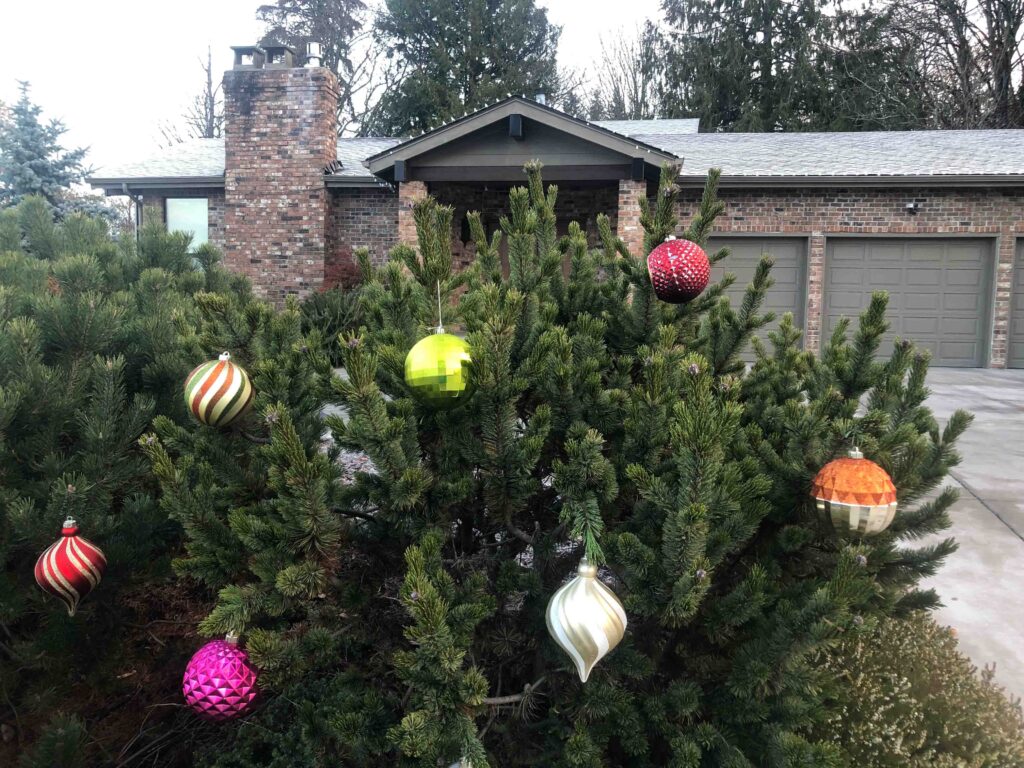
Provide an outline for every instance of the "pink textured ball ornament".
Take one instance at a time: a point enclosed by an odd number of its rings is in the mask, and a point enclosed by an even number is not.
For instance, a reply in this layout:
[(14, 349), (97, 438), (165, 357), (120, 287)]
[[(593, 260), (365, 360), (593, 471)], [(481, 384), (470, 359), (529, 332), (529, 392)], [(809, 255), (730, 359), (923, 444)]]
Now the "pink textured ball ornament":
[(648, 270), (656, 295), (663, 301), (670, 303), (684, 303), (697, 297), (704, 291), (710, 280), (710, 262), (704, 250), (695, 243), (669, 236), (666, 241), (652, 250), (647, 259)]
[(238, 636), (232, 633), (227, 635), (224, 640), (211, 641), (198, 650), (190, 660), (185, 672), (183, 682), (183, 693), (187, 703), (201, 718), (212, 721), (226, 721), (242, 715), (251, 709), (259, 694), (256, 668), (250, 663), (247, 652), (238, 647)]

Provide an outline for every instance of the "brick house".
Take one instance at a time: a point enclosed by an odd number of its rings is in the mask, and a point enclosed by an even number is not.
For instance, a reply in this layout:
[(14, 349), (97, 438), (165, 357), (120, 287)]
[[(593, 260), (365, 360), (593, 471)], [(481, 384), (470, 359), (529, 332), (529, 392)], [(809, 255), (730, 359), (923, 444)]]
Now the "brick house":
[(577, 219), (592, 232), (597, 214), (609, 214), (619, 235), (636, 250), (641, 243), (637, 197), (652, 193), (662, 163), (680, 165), (680, 220), (687, 221), (696, 207), (707, 168), (720, 166), (726, 213), (719, 219), (713, 244), (733, 249), (725, 268), (739, 277), (733, 295), (741, 293), (763, 251), (776, 259), (769, 309), (793, 312), (809, 349), (816, 350), (842, 315), (857, 315), (874, 289), (889, 289), (892, 336), (908, 336), (931, 351), (937, 366), (1024, 367), (1024, 131), (937, 131), (815, 134), (700, 134), (696, 120), (581, 121), (529, 99), (510, 98), (415, 138), (336, 138), (335, 117), (338, 89), (335, 74), (312, 61), (298, 67), (290, 48), (236, 47), (235, 65), (224, 78), (226, 126), (224, 139), (193, 140), (136, 164), (106, 169), (89, 181), (109, 194), (130, 194), (140, 201), (143, 219), (162, 221), (223, 249), (227, 266), (249, 276), (258, 292), (274, 301), (356, 279), (353, 250), (366, 245), (378, 261), (398, 242), (415, 242), (411, 205), (429, 193), (457, 209), (453, 246), (462, 260), (469, 260), (464, 212), (479, 209), (489, 230), (497, 226), (510, 186), (523, 180), (522, 164), (537, 157), (545, 164), (545, 180), (559, 185), (559, 227)]

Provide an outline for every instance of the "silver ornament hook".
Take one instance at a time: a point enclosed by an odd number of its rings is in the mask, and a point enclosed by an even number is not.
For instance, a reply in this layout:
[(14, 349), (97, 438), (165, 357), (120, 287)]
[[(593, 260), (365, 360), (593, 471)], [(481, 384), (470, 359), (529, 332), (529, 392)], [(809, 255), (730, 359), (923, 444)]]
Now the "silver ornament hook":
[(438, 323), (435, 329), (436, 334), (446, 333), (442, 322), (442, 310), (440, 286), (439, 279), (436, 283), (437, 307), (437, 313)]

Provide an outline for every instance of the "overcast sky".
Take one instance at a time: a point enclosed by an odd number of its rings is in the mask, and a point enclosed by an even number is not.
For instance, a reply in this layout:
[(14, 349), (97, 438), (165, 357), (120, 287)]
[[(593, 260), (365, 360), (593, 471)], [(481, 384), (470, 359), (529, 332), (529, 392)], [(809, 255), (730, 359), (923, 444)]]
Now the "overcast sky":
[[(4, 9), (5, 37), (0, 49), (0, 99), (9, 103), (16, 99), (16, 80), (30, 80), (34, 101), (43, 107), (45, 116), (61, 118), (68, 127), (67, 145), (90, 147), (89, 162), (96, 166), (144, 157), (157, 146), (159, 124), (178, 115), (203, 85), (199, 59), (210, 45), (216, 73), (230, 66), (230, 45), (254, 42), (261, 32), (254, 11), (265, 0), (175, 0), (171, 4), (143, 0), (47, 0), (41, 3), (28, 0)], [(548, 9), (551, 21), (563, 27), (559, 57), (562, 65), (583, 69), (595, 59), (599, 38), (620, 29), (630, 30), (659, 13), (659, 0), (537, 0)]]

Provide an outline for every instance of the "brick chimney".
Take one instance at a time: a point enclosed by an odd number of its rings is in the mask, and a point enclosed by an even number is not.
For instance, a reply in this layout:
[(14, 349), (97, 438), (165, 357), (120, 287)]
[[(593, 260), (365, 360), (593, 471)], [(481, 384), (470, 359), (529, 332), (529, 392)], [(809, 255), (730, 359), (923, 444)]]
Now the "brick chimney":
[(325, 167), (336, 161), (338, 84), (334, 72), (320, 66), (299, 66), (291, 49), (282, 47), (235, 46), (235, 65), (224, 78), (225, 130), (225, 186), (224, 245), (226, 266), (249, 277), (256, 293), (279, 305), (290, 293), (303, 297), (320, 288), (324, 278), (329, 197), (325, 185)]

